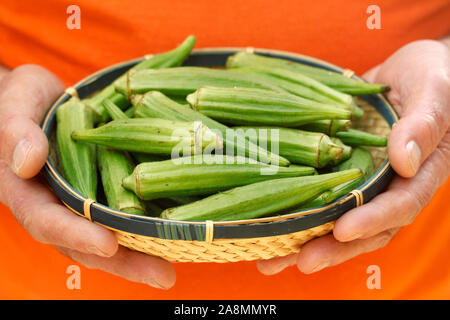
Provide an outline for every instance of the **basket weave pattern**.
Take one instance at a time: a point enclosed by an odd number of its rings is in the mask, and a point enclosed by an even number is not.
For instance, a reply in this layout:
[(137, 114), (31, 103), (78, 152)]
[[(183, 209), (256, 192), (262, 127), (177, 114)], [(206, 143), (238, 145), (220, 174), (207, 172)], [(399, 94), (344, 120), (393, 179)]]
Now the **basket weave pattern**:
[[(152, 255), (159, 256), (171, 262), (214, 262), (218, 263), (267, 259), (299, 252), (303, 244), (315, 238), (325, 235), (333, 230), (334, 222), (330, 222), (310, 229), (283, 235), (246, 239), (217, 239), (210, 242), (201, 241), (171, 240), (143, 236), (115, 230), (119, 243), (125, 247)], [(354, 122), (354, 127), (376, 134), (389, 135), (390, 127), (381, 115), (369, 104), (360, 98), (355, 101), (366, 111), (363, 118)], [(386, 148), (368, 148), (373, 156), (376, 170), (384, 163), (387, 157)]]
[(285, 256), (290, 254), (299, 252), (301, 245), (314, 238), (327, 234), (333, 229), (334, 223), (332, 222), (313, 228), (294, 233), (277, 236), (266, 237), (247, 239), (223, 239), (215, 240), (210, 243), (202, 241), (168, 240), (137, 235), (124, 232), (117, 232), (117, 237), (120, 244), (135, 250), (149, 254), (159, 256), (171, 262), (214, 262), (219, 263), (268, 259), (279, 256)]

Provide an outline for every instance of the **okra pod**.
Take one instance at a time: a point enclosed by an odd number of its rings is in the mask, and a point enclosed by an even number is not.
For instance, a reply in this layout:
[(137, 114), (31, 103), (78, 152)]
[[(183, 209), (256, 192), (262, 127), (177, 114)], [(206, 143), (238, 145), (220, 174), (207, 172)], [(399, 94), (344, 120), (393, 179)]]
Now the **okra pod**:
[(108, 123), (101, 127), (87, 130), (78, 130), (71, 133), (74, 140), (97, 144), (115, 149), (135, 152), (139, 152), (178, 157), (180, 152), (185, 156), (203, 152), (207, 148), (209, 150), (222, 149), (222, 138), (216, 134), (200, 122), (189, 122), (171, 121), (163, 119), (150, 118), (148, 119), (133, 119), (115, 120)]
[(333, 171), (342, 171), (354, 168), (358, 168), (362, 170), (364, 174), (365, 180), (369, 179), (375, 172), (375, 169), (372, 155), (369, 151), (363, 148), (359, 147), (353, 148), (351, 157), (334, 168), (333, 167)]
[(102, 147), (97, 147), (97, 154), (98, 164), (100, 171), (104, 191), (109, 207), (118, 210), (134, 214), (141, 215), (145, 215), (145, 208), (141, 202), (134, 193), (129, 191), (122, 187), (122, 180), (133, 172), (134, 165), (129, 155), (125, 152)]
[(368, 151), (362, 148), (355, 148), (352, 152), (351, 157), (336, 167), (333, 168), (333, 171), (337, 172), (356, 168), (362, 170), (364, 175), (354, 180), (342, 184), (324, 192), (316, 198), (296, 209), (299, 210), (303, 210), (318, 207), (330, 203), (356, 189), (366, 181), (373, 175), (375, 170), (372, 156)]
[(200, 121), (213, 130), (216, 130), (223, 137), (227, 155), (235, 155), (244, 156), (262, 162), (281, 166), (285, 166), (289, 165), (289, 161), (283, 157), (279, 156), (277, 153), (273, 153), (251, 142), (245, 137), (230, 135), (233, 131), (228, 127), (187, 106), (178, 104), (167, 97), (163, 94), (157, 91), (151, 91), (142, 96), (136, 98), (131, 101), (135, 104), (135, 117), (142, 118), (153, 117), (162, 118), (170, 120), (187, 121)]
[(201, 197), (197, 196), (187, 196), (181, 197), (182, 196), (178, 197), (163, 198), (152, 200), (152, 203), (154, 203), (161, 207), (162, 209), (160, 213), (165, 209), (166, 209), (179, 206), (188, 204), (202, 199)]
[(361, 119), (364, 114), (364, 110), (355, 102), (355, 99), (352, 99), (350, 106), (353, 114), (353, 117), (356, 119)]
[(83, 103), (76, 98), (72, 98), (59, 107), (56, 113), (57, 125), (56, 131), (57, 139), (59, 160), (63, 170), (64, 176), (74, 189), (86, 197), (96, 201), (97, 185), (96, 153), (95, 146), (75, 141), (71, 137), (71, 133), (75, 130), (84, 130), (93, 128), (93, 114)]
[(136, 107), (132, 106), (125, 111), (124, 110), (124, 114), (129, 118), (132, 118), (134, 115), (135, 108)]
[(322, 168), (331, 163), (339, 161), (342, 157), (344, 148), (336, 144), (326, 135), (322, 133), (311, 132), (288, 128), (262, 127), (233, 127), (236, 132), (246, 136), (253, 142), (271, 148), (274, 143), (278, 144), (279, 154), (287, 159), (292, 163), (301, 164), (318, 168)]
[(284, 69), (260, 66), (258, 67), (250, 67), (232, 68), (231, 71), (240, 72), (247, 74), (255, 74), (263, 77), (266, 81), (271, 82), (280, 87), (293, 94), (307, 99), (316, 101), (321, 103), (339, 106), (349, 109), (352, 101), (352, 96), (346, 94), (333, 89), (325, 85), (318, 81), (299, 73)]
[(164, 157), (152, 154), (147, 153), (135, 152), (134, 152), (130, 154), (132, 155), (132, 156), (138, 164), (139, 163), (149, 162), (158, 161), (167, 160), (167, 157)]
[(385, 147), (387, 144), (387, 137), (373, 134), (363, 131), (355, 129), (350, 128), (349, 130), (336, 133), (336, 136), (341, 139), (343, 143), (352, 146), (364, 146)]
[(105, 99), (102, 103), (106, 111), (111, 118), (112, 120), (116, 120), (127, 119), (129, 118), (120, 108), (109, 99)]
[(250, 67), (262, 67), (277, 68), (299, 73), (305, 75), (339, 91), (352, 95), (371, 94), (380, 93), (389, 90), (389, 87), (385, 85), (369, 83), (349, 78), (339, 73), (287, 60), (278, 58), (268, 57), (243, 51), (241, 51), (229, 57), (226, 64), (227, 68)]
[[(195, 36), (189, 35), (183, 42), (183, 43), (176, 48), (170, 51), (164, 53), (153, 55), (145, 59), (133, 67), (133, 70), (155, 68), (166, 68), (179, 66), (187, 57), (190, 53), (196, 41)], [(109, 99), (123, 110), (129, 103), (127, 96), (116, 92), (114, 85), (113, 83), (104, 88), (97, 94), (91, 98), (83, 99), (83, 101), (94, 113), (96, 122), (107, 121), (109, 116), (106, 112), (102, 103), (105, 99)], [(124, 74), (118, 79), (125, 79)]]
[(303, 130), (311, 131), (316, 132), (320, 132), (326, 134), (331, 137), (334, 137), (338, 131), (346, 131), (350, 128), (351, 124), (351, 120), (332, 120), (329, 119), (325, 120), (319, 120), (308, 123), (298, 127)]
[(284, 90), (270, 83), (263, 80), (257, 76), (238, 73), (225, 70), (200, 67), (176, 67), (178, 68), (156, 69), (130, 70), (125, 78), (121, 78), (115, 82), (115, 87), (117, 91), (129, 97), (132, 95), (145, 93), (149, 91), (159, 91), (167, 95), (186, 96), (201, 87), (208, 85), (220, 87), (235, 87), (258, 88), (284, 92)]
[(327, 119), (350, 119), (352, 115), (350, 111), (304, 99), (300, 97), (287, 93), (276, 92), (262, 89), (248, 88), (230, 88), (202, 87), (192, 94), (188, 95), (187, 100), (194, 109), (199, 111), (205, 115), (218, 121), (236, 125), (263, 125), (289, 127), (296, 127), (316, 120)]
[[(113, 103), (111, 103), (109, 99), (106, 99), (103, 103), (104, 106), (107, 111), (113, 120), (118, 120), (129, 119), (130, 117)], [(139, 163), (165, 160), (163, 157), (156, 155), (146, 153), (134, 152), (135, 153), (131, 153), (132, 157)]]
[(343, 148), (342, 157), (339, 159), (334, 159), (330, 161), (330, 165), (333, 166), (335, 166), (350, 158), (353, 150), (351, 146), (345, 145), (340, 139), (335, 137), (332, 137), (330, 138), (333, 143)]
[(251, 219), (278, 213), (279, 212), (302, 204), (316, 197), (325, 191), (343, 183), (359, 178), (362, 174), (361, 170), (357, 169), (351, 169), (345, 171), (334, 173), (301, 177), (285, 178), (260, 182), (236, 188), (210, 196), (201, 200), (179, 207), (166, 209), (162, 212), (161, 217), (169, 219), (195, 221), (202, 220), (225, 221)]
[(290, 177), (295, 177), (314, 174), (316, 172), (314, 168), (302, 166), (286, 167), (280, 167), (252, 161), (247, 158), (217, 155), (197, 155), (197, 156), (139, 164), (131, 175), (125, 178), (122, 183), (123, 187), (135, 193), (140, 199), (147, 200), (177, 196), (205, 195), (239, 186), (262, 181)]
[(351, 110), (354, 118), (359, 119), (363, 116), (364, 112), (355, 102), (351, 95), (343, 93), (325, 85), (320, 82), (299, 73), (277, 68), (253, 67), (244, 67), (228, 69), (235, 72), (240, 72), (253, 74), (257, 74), (263, 79), (274, 84), (290, 93), (306, 99), (312, 100), (321, 103), (343, 108), (349, 110)]

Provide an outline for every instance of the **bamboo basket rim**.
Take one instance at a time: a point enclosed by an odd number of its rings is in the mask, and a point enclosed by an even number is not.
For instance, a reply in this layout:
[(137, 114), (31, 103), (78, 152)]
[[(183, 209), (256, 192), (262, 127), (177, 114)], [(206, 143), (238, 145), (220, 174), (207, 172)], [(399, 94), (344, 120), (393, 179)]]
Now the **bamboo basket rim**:
[[(227, 221), (188, 221), (167, 219), (158, 217), (142, 216), (136, 215), (113, 209), (98, 202), (89, 203), (90, 205), (99, 209), (118, 216), (151, 222), (174, 223), (193, 225), (204, 225), (208, 226), (209, 224), (225, 226), (232, 225), (251, 224), (255, 224), (275, 222), (298, 218), (320, 212), (346, 202), (354, 198), (359, 198), (357, 194), (350, 193), (342, 199), (331, 202), (324, 206), (296, 212), (274, 216), (251, 219)], [(306, 61), (322, 66), (340, 73), (351, 71), (351, 78), (367, 81), (348, 69), (343, 68), (326, 61), (306, 55), (279, 50), (248, 47), (205, 47), (205, 48), (192, 49), (191, 56), (214, 53), (223, 53), (236, 52), (245, 50), (260, 54), (289, 57), (296, 60), (300, 59)], [(41, 124), (41, 129), (44, 130), (48, 125), (52, 115), (61, 104), (62, 102), (71, 97), (71, 88), (77, 95), (77, 88), (88, 85), (98, 80), (99, 77), (112, 70), (134, 65), (146, 57), (145, 56), (121, 62), (101, 69), (86, 77), (67, 89), (52, 105), (47, 112)], [(84, 202), (91, 200), (82, 195), (74, 189), (56, 169), (51, 160), (47, 157), (46, 165), (53, 177), (68, 191), (76, 198)], [(376, 182), (378, 178), (391, 168), (389, 159), (387, 159), (371, 178), (355, 190), (358, 194), (359, 193), (367, 189)], [(399, 117), (393, 106), (383, 94), (375, 94), (388, 108), (395, 122), (399, 121)], [(78, 215), (85, 217), (86, 216), (76, 211), (66, 204), (69, 209)]]

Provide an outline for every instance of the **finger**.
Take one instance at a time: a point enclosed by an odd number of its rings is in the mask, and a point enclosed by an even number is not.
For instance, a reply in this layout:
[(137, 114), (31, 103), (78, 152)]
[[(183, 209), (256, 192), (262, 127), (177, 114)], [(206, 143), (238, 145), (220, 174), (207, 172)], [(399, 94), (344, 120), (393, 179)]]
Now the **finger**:
[(161, 289), (168, 289), (174, 285), (176, 280), (176, 274), (172, 265), (161, 258), (130, 250), (122, 246), (120, 246), (117, 252), (114, 256), (107, 258), (81, 253), (70, 249), (58, 247), (58, 250), (72, 259), (91, 269), (99, 269), (126, 279), (131, 281), (143, 283)]
[(329, 235), (312, 240), (304, 245), (298, 255), (297, 261), (297, 265), (300, 271), (307, 274), (313, 273), (328, 267), (340, 264), (356, 256), (382, 248), (389, 242), (398, 230), (399, 229), (390, 229), (392, 230), (385, 231), (370, 238), (357, 240), (345, 243), (340, 242), (334, 239), (333, 235)]
[(351, 241), (355, 239), (370, 237), (390, 228), (399, 227), (410, 224), (431, 199), (436, 190), (447, 178), (450, 172), (450, 133), (444, 137), (437, 150), (429, 157), (415, 177), (409, 179), (398, 177), (393, 180), (386, 192), (380, 194), (363, 206), (350, 210), (337, 220), (333, 232), (336, 239), (340, 241)]
[(295, 265), (297, 260), (297, 254), (292, 254), (282, 257), (277, 257), (272, 259), (264, 260), (258, 260), (257, 263), (257, 267), (260, 272), (265, 275), (272, 275), (280, 272), (286, 268), (290, 266)]
[[(443, 44), (426, 42), (418, 44), (420, 50), (417, 54), (417, 61), (408, 61), (404, 68), (410, 68), (413, 63), (420, 64), (420, 72), (406, 70), (401, 74), (390, 74), (399, 69), (394, 66), (403, 64), (407, 62), (394, 60), (386, 62), (378, 74), (377, 81), (390, 84), (394, 92), (390, 93), (399, 104), (401, 117), (389, 136), (388, 147), (389, 158), (393, 167), (398, 174), (404, 177), (411, 177), (416, 174), (420, 166), (434, 150), (450, 126), (450, 96), (449, 92), (450, 82), (450, 59), (447, 48)], [(393, 79), (393, 84), (389, 83), (389, 79)], [(428, 57), (425, 59), (419, 59), (424, 56)]]
[(83, 252), (96, 254), (100, 256), (109, 256), (114, 255), (117, 250), (118, 246), (117, 240), (112, 232), (81, 217), (76, 215), (61, 204), (55, 196), (46, 186), (39, 182), (37, 178), (26, 180), (19, 178), (10, 170), (2, 160), (0, 160), (0, 180), (8, 182), (6, 183), (0, 183), (0, 189), (1, 199), (11, 210), (18, 221), (30, 234), (37, 241), (66, 247)]
[(374, 67), (368, 71), (363, 75), (363, 78), (369, 82), (375, 82), (377, 77), (377, 75), (381, 67), (381, 65), (379, 65)]
[(0, 65), (0, 83), (2, 80), (10, 71), (7, 67)]
[(17, 175), (23, 178), (29, 178), (37, 174), (43, 165), (48, 153), (48, 143), (46, 137), (39, 126), (46, 110), (51, 104), (64, 90), (63, 84), (50, 72), (40, 67), (32, 65), (24, 65), (8, 73), (0, 83), (0, 156)]

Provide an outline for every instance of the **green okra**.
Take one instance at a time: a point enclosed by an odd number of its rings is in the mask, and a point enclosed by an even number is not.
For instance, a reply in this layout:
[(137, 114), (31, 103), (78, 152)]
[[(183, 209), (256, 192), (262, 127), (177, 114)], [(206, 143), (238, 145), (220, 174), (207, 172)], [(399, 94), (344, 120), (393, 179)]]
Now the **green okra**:
[(361, 119), (364, 114), (364, 110), (356, 103), (354, 98), (353, 98), (350, 105), (353, 115), (354, 118), (357, 119)]
[(172, 96), (168, 96), (168, 98), (169, 98), (177, 103), (182, 105), (189, 106), (189, 105), (186, 99), (186, 95), (179, 96), (173, 95)]
[[(133, 67), (132, 70), (145, 69), (167, 68), (179, 66), (187, 58), (196, 42), (196, 38), (190, 34), (183, 42), (183, 43), (176, 48), (170, 51), (164, 53), (153, 55), (145, 59)], [(107, 121), (108, 119), (108, 115), (103, 105), (103, 100), (108, 99), (122, 109), (126, 108), (129, 104), (127, 96), (116, 92), (114, 85), (113, 83), (103, 89), (93, 97), (81, 100), (94, 112), (96, 122)], [(123, 75), (117, 79), (125, 79), (125, 75)]]
[(331, 163), (338, 162), (342, 157), (344, 148), (336, 144), (326, 135), (322, 133), (312, 132), (288, 128), (264, 127), (234, 127), (233, 129), (237, 132), (248, 137), (251, 141), (267, 147), (273, 149), (273, 144), (277, 144), (280, 155), (286, 158), (292, 163), (301, 164), (318, 168), (323, 168)]
[(145, 215), (148, 216), (155, 217), (159, 217), (162, 212), (166, 207), (161, 207), (159, 203), (156, 203), (152, 201), (142, 201), (144, 202), (145, 210)]
[[(121, 120), (130, 118), (130, 117), (113, 103), (111, 103), (109, 99), (106, 99), (103, 103), (104, 106), (106, 110), (109, 114), (113, 120)], [(137, 152), (135, 152), (131, 154), (134, 159), (139, 163), (145, 162), (158, 161), (165, 160), (163, 157), (156, 155), (145, 153)]]
[[(172, 100), (159, 91), (150, 91), (143, 95), (137, 95), (132, 98), (132, 103), (135, 107), (134, 112), (134, 118), (158, 118), (176, 121), (202, 121), (204, 119), (194, 116), (188, 115), (183, 112), (185, 108), (181, 105)], [(206, 122), (205, 125), (209, 126)]]
[(218, 131), (224, 140), (225, 150), (227, 155), (234, 155), (243, 156), (263, 162), (281, 166), (285, 166), (289, 165), (289, 161), (275, 153), (273, 153), (253, 143), (244, 137), (232, 135), (233, 131), (228, 127), (187, 106), (178, 104), (167, 97), (163, 94), (157, 91), (151, 91), (142, 96), (137, 96), (132, 101), (135, 106), (135, 117), (142, 118), (162, 118), (170, 120), (187, 121), (200, 121), (211, 129)]
[(359, 178), (362, 174), (361, 170), (357, 169), (351, 169), (345, 171), (334, 173), (319, 175), (278, 179), (260, 182), (232, 189), (210, 196), (198, 201), (179, 207), (166, 209), (162, 213), (160, 217), (177, 220), (200, 221), (204, 220), (223, 221), (251, 219), (278, 213), (279, 212), (302, 204), (316, 197), (323, 192), (346, 182)]
[(337, 172), (356, 168), (362, 170), (363, 176), (351, 181), (342, 184), (324, 192), (316, 198), (296, 209), (299, 210), (303, 210), (318, 207), (330, 203), (354, 190), (360, 186), (371, 177), (373, 176), (375, 169), (373, 159), (370, 152), (362, 148), (354, 148), (349, 159), (343, 162), (339, 165), (333, 168), (333, 172)]
[(179, 156), (181, 152), (185, 156), (218, 149), (222, 149), (223, 143), (221, 137), (214, 133), (206, 126), (200, 122), (189, 122), (171, 121), (163, 119), (150, 118), (148, 119), (132, 119), (114, 120), (101, 127), (87, 130), (77, 130), (72, 133), (72, 138), (77, 141), (82, 141), (100, 145), (120, 150), (148, 153), (175, 157)]
[(127, 189), (134, 192), (140, 199), (147, 200), (177, 196), (205, 195), (243, 185), (262, 181), (288, 177), (293, 177), (316, 174), (314, 168), (302, 166), (280, 167), (256, 162), (247, 158), (218, 155), (199, 155), (191, 157), (187, 157), (163, 161), (138, 164), (131, 175), (123, 179), (122, 186)]
[(341, 92), (352, 95), (371, 94), (380, 93), (389, 90), (389, 87), (385, 85), (369, 83), (349, 78), (339, 73), (287, 60), (283, 59), (264, 56), (258, 54), (254, 54), (243, 51), (241, 51), (229, 57), (226, 64), (227, 68), (252, 67), (260, 67), (277, 68), (287, 70), (305, 75)]
[(383, 147), (387, 146), (387, 137), (373, 134), (361, 130), (349, 128), (349, 130), (341, 132), (337, 132), (336, 135), (338, 137), (346, 144), (352, 146), (366, 146)]
[(156, 199), (152, 200), (152, 203), (155, 203), (162, 208), (161, 212), (160, 213), (165, 209), (166, 209), (179, 206), (188, 204), (202, 199), (201, 197), (197, 196), (180, 196), (176, 197), (173, 197)]
[(57, 139), (59, 160), (66, 178), (73, 188), (84, 196), (91, 199), (96, 200), (97, 184), (96, 151), (95, 146), (75, 141), (71, 137), (71, 133), (75, 130), (84, 130), (93, 128), (93, 114), (85, 105), (76, 98), (72, 98), (59, 107), (56, 113), (57, 125), (56, 131)]
[(250, 66), (251, 67), (232, 68), (229, 70), (236, 72), (241, 72), (247, 74), (255, 74), (263, 77), (266, 81), (271, 82), (278, 86), (295, 95), (311, 100), (326, 104), (341, 106), (349, 109), (352, 101), (352, 96), (346, 94), (329, 87), (314, 79), (299, 73), (284, 69), (261, 66), (256, 67)]
[(203, 87), (186, 97), (189, 103), (194, 109), (215, 120), (235, 125), (263, 125), (289, 127), (297, 127), (316, 120), (329, 119), (350, 119), (352, 114), (350, 111), (319, 103), (286, 93), (276, 92), (262, 89), (248, 88), (231, 88)]
[(175, 67), (177, 68), (155, 69), (129, 70), (126, 77), (115, 81), (115, 87), (117, 91), (127, 96), (145, 93), (149, 91), (159, 91), (167, 95), (174, 96), (185, 96), (195, 91), (200, 87), (208, 85), (222, 87), (235, 87), (258, 88), (284, 92), (284, 90), (262, 79), (255, 75), (250, 75), (227, 71), (227, 70), (199, 67)]
[(331, 160), (329, 164), (332, 166), (335, 166), (350, 158), (353, 150), (351, 146), (345, 145), (339, 138), (335, 137), (332, 137), (330, 138), (333, 143), (343, 148), (342, 157), (339, 159), (335, 159)]
[(375, 169), (372, 155), (369, 151), (363, 148), (359, 147), (353, 148), (351, 157), (334, 168), (332, 169), (335, 171), (342, 171), (347, 170), (353, 168), (358, 168), (363, 171), (365, 180), (369, 179), (375, 173)]
[(336, 133), (340, 131), (347, 131), (351, 125), (351, 121), (349, 120), (334, 119), (334, 120), (327, 119), (325, 120), (317, 120), (300, 126), (299, 128), (303, 130), (311, 131), (316, 132), (320, 132), (332, 137), (336, 136)]
[(134, 152), (130, 154), (132, 155), (132, 156), (138, 164), (139, 163), (149, 162), (158, 161), (167, 160), (167, 157), (164, 157), (152, 154), (147, 153), (135, 152)]
[(240, 68), (232, 68), (228, 70), (236, 72), (241, 72), (249, 74), (255, 74), (265, 80), (274, 84), (290, 93), (304, 98), (322, 103), (344, 108), (352, 111), (354, 118), (358, 119), (362, 118), (364, 112), (355, 102), (351, 95), (346, 94), (327, 86), (316, 80), (302, 74), (284, 69), (277, 68), (257, 67), (242, 67)]
[(134, 114), (135, 108), (136, 107), (132, 106), (131, 107), (124, 111), (124, 114), (129, 118), (135, 117), (134, 116)]
[(109, 99), (105, 99), (102, 103), (103, 106), (108, 114), (111, 118), (113, 120), (128, 119), (129, 117), (114, 103)]
[(122, 180), (133, 172), (134, 164), (129, 155), (125, 152), (102, 147), (97, 147), (97, 154), (98, 164), (100, 171), (104, 191), (109, 207), (117, 210), (139, 215), (145, 215), (145, 207), (133, 192), (131, 192), (122, 187)]

